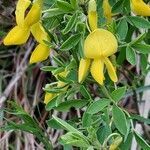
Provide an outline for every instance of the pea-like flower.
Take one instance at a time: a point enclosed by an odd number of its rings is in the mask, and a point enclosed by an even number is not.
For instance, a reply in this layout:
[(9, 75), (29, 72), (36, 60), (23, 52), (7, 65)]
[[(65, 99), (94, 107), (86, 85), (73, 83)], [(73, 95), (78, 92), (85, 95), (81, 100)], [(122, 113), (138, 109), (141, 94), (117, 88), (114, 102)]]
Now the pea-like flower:
[(47, 45), (43, 42), (44, 40), (49, 41), (48, 35), (47, 34), (41, 24), (40, 20), (41, 14), (42, 0), (38, 0), (33, 3), (31, 8), (25, 18), (25, 13), (27, 9), (31, 4), (31, 1), (29, 0), (19, 0), (17, 4), (15, 13), (16, 17), (16, 21), (17, 25), (10, 30), (10, 31), (4, 39), (4, 44), (7, 45), (20, 45), (26, 43), (30, 35), (30, 31), (32, 33), (36, 40), (40, 43), (35, 49), (32, 54), (30, 59), (30, 63), (33, 63), (45, 60), (48, 56), (50, 52), (50, 51)]
[(145, 16), (150, 16), (150, 5), (143, 2), (145, 1), (141, 0), (131, 0), (131, 6), (132, 10), (136, 15)]
[[(84, 53), (85, 57), (84, 59), (82, 58), (80, 62), (78, 74), (78, 78), (79, 82), (82, 82), (87, 74), (89, 67), (90, 69), (91, 74), (96, 81), (101, 85), (103, 85), (103, 82), (105, 78), (104, 75), (104, 66), (106, 66), (106, 68), (110, 77), (113, 82), (117, 82), (118, 79), (117, 78), (116, 71), (114, 67), (108, 57), (112, 55), (117, 51), (118, 45), (117, 41), (115, 37), (112, 33), (107, 30), (101, 28), (97, 28), (97, 19), (94, 18), (97, 16), (96, 11), (96, 4), (95, 0), (90, 0), (89, 5), (88, 17), (89, 15), (90, 17), (90, 19), (88, 19), (90, 27), (92, 31), (86, 38), (84, 42)], [(92, 17), (92, 15), (90, 13), (94, 14), (94, 17)]]

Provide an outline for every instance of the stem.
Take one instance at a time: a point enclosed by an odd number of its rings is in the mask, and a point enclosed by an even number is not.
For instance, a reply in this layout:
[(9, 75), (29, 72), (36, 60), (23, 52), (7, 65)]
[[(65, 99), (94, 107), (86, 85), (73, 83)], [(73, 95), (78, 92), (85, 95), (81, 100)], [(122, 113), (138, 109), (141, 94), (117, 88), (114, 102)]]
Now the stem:
[(114, 101), (109, 93), (107, 89), (104, 85), (101, 85), (102, 92), (104, 93), (106, 97), (108, 97), (113, 103)]

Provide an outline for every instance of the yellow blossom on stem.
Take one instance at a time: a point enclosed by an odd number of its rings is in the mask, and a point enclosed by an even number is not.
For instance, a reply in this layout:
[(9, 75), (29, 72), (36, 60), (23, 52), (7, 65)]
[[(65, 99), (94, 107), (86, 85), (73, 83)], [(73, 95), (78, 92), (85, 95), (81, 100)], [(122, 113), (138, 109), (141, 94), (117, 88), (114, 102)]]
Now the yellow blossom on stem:
[(103, 0), (103, 12), (104, 16), (106, 19), (108, 23), (112, 21), (112, 18), (111, 7), (108, 0)]
[(30, 35), (30, 31), (32, 33), (36, 40), (40, 43), (35, 49), (31, 55), (30, 62), (30, 63), (34, 63), (39, 62), (44, 60), (48, 57), (50, 52), (50, 48), (44, 43), (44, 39), (45, 41), (49, 41), (50, 40), (42, 25), (41, 24), (40, 20), (42, 8), (41, 9), (43, 0), (37, 0), (33, 3), (31, 8), (25, 18), (25, 12), (29, 6), (30, 6), (31, 2), (30, 0), (19, 0), (17, 4), (15, 13), (16, 17), (16, 21), (17, 25), (13, 28), (10, 31), (4, 39), (4, 44), (7, 45), (20, 45), (26, 43)]
[[(103, 81), (105, 80), (104, 73), (104, 66), (107, 69), (109, 76), (113, 82), (117, 82), (117, 77), (115, 68), (112, 64), (108, 57), (112, 55), (117, 52), (118, 45), (117, 41), (115, 37), (110, 31), (100, 28), (93, 28), (93, 24), (97, 24), (97, 22), (93, 23), (93, 20), (98, 20), (90, 18), (89, 23), (92, 31), (86, 38), (84, 42), (84, 52), (85, 58), (80, 60), (78, 75), (78, 81), (81, 82), (83, 81), (87, 73), (89, 68), (90, 68), (90, 70), (91, 74), (96, 81), (101, 85), (103, 85)], [(89, 6), (92, 2), (94, 1), (92, 0), (89, 2)], [(90, 23), (90, 20), (92, 20), (92, 23)]]
[[(44, 103), (47, 104), (56, 96), (59, 94), (50, 93), (46, 92), (45, 95), (44, 99)], [(67, 72), (66, 70), (58, 74), (60, 77), (66, 77), (68, 74), (68, 70)], [(67, 84), (61, 81), (58, 81), (57, 86), (59, 88), (63, 87)], [(64, 90), (67, 90), (68, 87), (65, 87)], [(57, 74), (56, 77), (57, 79)]]
[(150, 16), (150, 5), (145, 3), (143, 0), (131, 0), (131, 6), (132, 10), (136, 15), (145, 16)]

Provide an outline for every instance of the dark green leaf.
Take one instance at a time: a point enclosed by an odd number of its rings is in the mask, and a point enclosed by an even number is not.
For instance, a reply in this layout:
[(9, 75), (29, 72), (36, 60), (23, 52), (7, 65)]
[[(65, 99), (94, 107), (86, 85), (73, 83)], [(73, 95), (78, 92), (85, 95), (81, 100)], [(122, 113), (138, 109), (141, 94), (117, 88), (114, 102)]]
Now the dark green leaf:
[(67, 145), (70, 145), (78, 147), (86, 148), (90, 146), (89, 142), (79, 134), (75, 132), (70, 132), (66, 133), (66, 134), (61, 136), (61, 142), (62, 142)]
[(69, 111), (69, 109), (73, 107), (76, 108), (81, 108), (87, 104), (89, 102), (86, 100), (71, 100), (64, 102), (60, 103), (57, 107), (53, 108), (59, 111), (65, 111), (63, 112), (68, 111)]
[(131, 115), (131, 119), (134, 119), (140, 122), (143, 122), (147, 124), (150, 124), (150, 119), (148, 119), (138, 115)]
[(77, 45), (80, 40), (81, 36), (81, 34), (76, 34), (74, 35), (73, 35), (66, 40), (61, 46), (60, 49), (63, 51), (67, 51), (71, 49), (72, 48)]
[(133, 133), (131, 133), (133, 132), (129, 133), (127, 139), (126, 137), (126, 141), (122, 142), (120, 146), (119, 146), (121, 150), (130, 150), (131, 144), (132, 143)]
[(85, 87), (86, 86), (82, 85), (80, 87), (80, 91), (84, 98), (89, 99), (91, 99), (91, 97), (89, 93)]
[(66, 34), (70, 31), (71, 31), (73, 27), (74, 27), (77, 20), (77, 13), (74, 13), (69, 20), (66, 26), (63, 31), (64, 34)]
[(126, 37), (128, 30), (128, 26), (127, 22), (125, 18), (124, 18), (121, 20), (120, 21), (117, 27), (117, 32), (121, 40), (124, 40)]
[(70, 132), (74, 132), (77, 133), (81, 135), (84, 135), (75, 128), (65, 121), (53, 115), (53, 119), (64, 128), (68, 131)]
[(135, 49), (133, 49), (129, 46), (127, 46), (126, 51), (126, 58), (129, 63), (133, 65), (137, 64), (136, 63), (136, 54), (134, 50)]
[(124, 135), (126, 135), (127, 131), (127, 122), (126, 117), (123, 111), (118, 107), (114, 105), (112, 110), (112, 114), (114, 122), (114, 123), (116, 127), (120, 132), (121, 133)]
[(150, 52), (150, 45), (146, 44), (138, 43), (134, 45), (132, 45), (133, 48), (143, 54), (149, 54)]
[(90, 114), (86, 112), (84, 112), (82, 119), (82, 126), (85, 127), (89, 127), (92, 123), (93, 122), (92, 118), (92, 114)]
[(129, 16), (128, 18), (127, 16), (127, 21), (132, 25), (138, 28), (142, 28), (149, 29), (150, 27), (150, 22), (147, 20), (141, 17), (137, 16)]
[(87, 113), (92, 114), (98, 113), (98, 112), (102, 111), (105, 107), (109, 105), (110, 101), (111, 100), (107, 99), (103, 98), (103, 99), (98, 100), (94, 102), (88, 107), (87, 112)]
[(67, 2), (62, 0), (57, 0), (57, 5), (60, 10), (65, 11), (72, 11), (73, 9), (73, 7), (71, 6), (72, 5)]
[(126, 87), (123, 87), (119, 88), (115, 90), (111, 93), (111, 97), (112, 97), (114, 101), (118, 102), (120, 100), (122, 100), (120, 99), (124, 97), (122, 96), (124, 96), (126, 91)]

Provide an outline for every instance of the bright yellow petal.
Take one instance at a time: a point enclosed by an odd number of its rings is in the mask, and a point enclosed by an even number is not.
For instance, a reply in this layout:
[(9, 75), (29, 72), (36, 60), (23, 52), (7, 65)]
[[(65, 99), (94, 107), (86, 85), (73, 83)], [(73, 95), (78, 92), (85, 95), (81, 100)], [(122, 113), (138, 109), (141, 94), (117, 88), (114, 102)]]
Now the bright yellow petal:
[(150, 16), (150, 5), (143, 2), (145, 1), (141, 0), (131, 0), (131, 6), (132, 10), (136, 15), (145, 16)]
[(96, 1), (94, 0), (90, 0), (89, 2), (88, 15), (88, 19), (89, 25), (92, 31), (95, 31), (93, 30), (97, 29), (97, 21), (98, 23), (97, 18), (98, 18), (96, 8)]
[(44, 101), (45, 104), (49, 104), (47, 103), (49, 102), (54, 98), (55, 94), (46, 92), (45, 94)]
[(10, 30), (10, 31), (4, 39), (4, 44), (7, 45), (20, 45), (25, 43), (29, 37), (30, 33), (29, 29), (27, 28), (22, 28), (19, 26), (15, 26), (14, 28)]
[(84, 53), (86, 58), (91, 58), (93, 59), (103, 57), (107, 57), (113, 54), (117, 51), (117, 47), (118, 47), (117, 41), (115, 37), (112, 33), (107, 30), (103, 29), (97, 29), (95, 30), (91, 33), (89, 34), (85, 40), (84, 47)]
[(32, 7), (29, 12), (25, 18), (24, 24), (28, 26), (31, 26), (36, 23), (40, 20), (41, 13), (41, 9), (39, 5), (40, 4), (34, 3)]
[(88, 70), (90, 66), (91, 60), (89, 59), (81, 59), (80, 61), (78, 73), (78, 81), (79, 83), (83, 81), (87, 74)]
[(103, 60), (99, 59), (94, 59), (91, 65), (91, 71), (90, 69), (91, 73), (91, 74), (96, 81), (101, 85), (103, 85), (104, 77), (104, 73), (103, 72), (104, 68), (104, 64)]
[(117, 82), (118, 80), (114, 66), (112, 64), (108, 58), (104, 58), (104, 62), (106, 66), (109, 76), (113, 82)]
[(103, 9), (104, 17), (106, 18), (107, 22), (111, 22), (112, 20), (111, 16), (112, 18), (111, 7), (108, 0), (103, 0)]
[(42, 40), (49, 41), (48, 36), (40, 22), (38, 22), (31, 27), (31, 31), (36, 40), (40, 43), (44, 44), (44, 41)]
[(50, 53), (50, 48), (48, 46), (41, 44), (39, 44), (32, 53), (30, 59), (30, 64), (33, 63), (35, 63), (43, 61), (47, 59)]
[(19, 0), (17, 4), (15, 13), (16, 15), (16, 19), (17, 25), (22, 26), (24, 23), (24, 18), (26, 9), (28, 8), (31, 2), (30, 0)]

